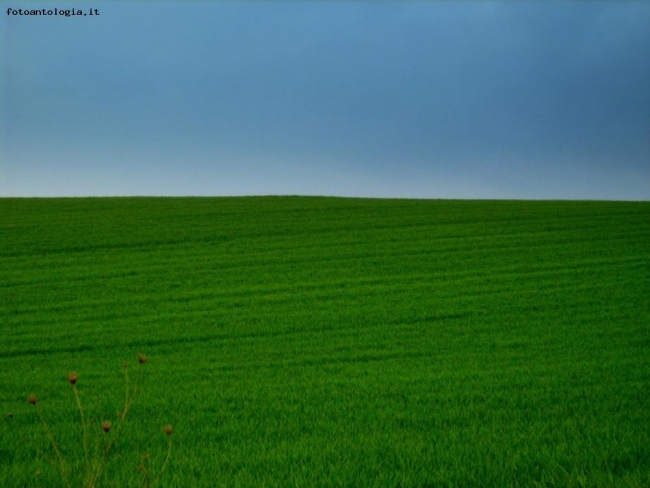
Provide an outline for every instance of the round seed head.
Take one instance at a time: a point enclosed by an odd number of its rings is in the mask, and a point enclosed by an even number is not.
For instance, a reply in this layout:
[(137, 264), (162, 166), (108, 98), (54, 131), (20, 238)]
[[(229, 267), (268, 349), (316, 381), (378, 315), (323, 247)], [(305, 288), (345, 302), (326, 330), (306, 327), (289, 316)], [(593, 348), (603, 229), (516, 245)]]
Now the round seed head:
[(7, 412), (7, 416), (10, 418), (13, 418), (14, 415), (13, 412)]
[(144, 364), (144, 363), (148, 362), (148, 358), (145, 354), (139, 353), (138, 356), (138, 360), (140, 364)]
[(75, 385), (78, 380), (78, 373), (75, 371), (73, 371), (69, 373), (67, 378), (68, 380), (71, 385)]
[(173, 432), (173, 427), (170, 425), (166, 425), (163, 429), (163, 430), (167, 436), (171, 436)]
[(27, 398), (28, 403), (33, 404), (31, 405), (36, 405), (37, 401), (37, 399), (36, 395), (29, 395)]
[(102, 430), (106, 433), (108, 433), (111, 429), (112, 425), (110, 421), (105, 421), (101, 423)]

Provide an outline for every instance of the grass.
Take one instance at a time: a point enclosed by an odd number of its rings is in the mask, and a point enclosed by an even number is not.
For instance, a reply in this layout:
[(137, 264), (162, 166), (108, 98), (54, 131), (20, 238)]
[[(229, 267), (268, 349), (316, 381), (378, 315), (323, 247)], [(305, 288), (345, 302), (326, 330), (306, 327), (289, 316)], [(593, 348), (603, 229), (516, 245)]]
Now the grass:
[(37, 455), (52, 449), (25, 397), (36, 392), (51, 428), (65, 456), (83, 459), (77, 405), (64, 388), (69, 370), (84, 375), (77, 388), (84, 399), (91, 399), (87, 417), (114, 417), (124, 399), (120, 361), (145, 350), (149, 357), (147, 385), (130, 411), (129, 420), (106, 467), (106, 486), (142, 486), (141, 463), (162, 466), (167, 452), (166, 438), (158, 435), (161, 425), (174, 424), (174, 451), (159, 486), (650, 486), (650, 202), (430, 201), (292, 197), (231, 198), (0, 199), (0, 406), (7, 414), (0, 423), (0, 486), (58, 486), (57, 470)]

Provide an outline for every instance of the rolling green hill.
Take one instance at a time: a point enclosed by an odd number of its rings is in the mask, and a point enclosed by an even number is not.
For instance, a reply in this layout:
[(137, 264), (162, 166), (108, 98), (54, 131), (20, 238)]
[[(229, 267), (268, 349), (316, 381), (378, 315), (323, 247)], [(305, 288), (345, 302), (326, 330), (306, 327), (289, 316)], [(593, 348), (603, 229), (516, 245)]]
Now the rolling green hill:
[(0, 407), (5, 413), (0, 424), (0, 486), (60, 486), (60, 475), (47, 459), (55, 454), (27, 396), (33, 392), (70, 468), (83, 462), (79, 419), (66, 374), (79, 371), (78, 388), (89, 418), (116, 420), (124, 398), (122, 360), (133, 363), (139, 351), (149, 355), (144, 383), (106, 467), (103, 486), (142, 486), (141, 456), (148, 452), (152, 466), (162, 466), (167, 447), (162, 425), (174, 425), (172, 456), (160, 486), (650, 486), (650, 202), (617, 202), (394, 200), (301, 197), (0, 199)]

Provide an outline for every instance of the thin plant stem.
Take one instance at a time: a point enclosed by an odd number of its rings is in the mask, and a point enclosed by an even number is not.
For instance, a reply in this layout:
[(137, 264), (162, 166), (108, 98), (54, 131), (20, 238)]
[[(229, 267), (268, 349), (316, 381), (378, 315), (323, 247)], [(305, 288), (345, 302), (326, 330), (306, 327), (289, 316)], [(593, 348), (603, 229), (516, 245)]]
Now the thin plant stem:
[(125, 364), (124, 370), (125, 380), (125, 402), (124, 407), (119, 416), (118, 423), (110, 439), (104, 447), (101, 458), (91, 473), (91, 484), (88, 486), (94, 486), (94, 484), (99, 478), (107, 462), (109, 452), (115, 443), (122, 428), (125, 423), (127, 414), (130, 408), (133, 404), (137, 393), (138, 383), (137, 379), (132, 391), (130, 389), (128, 368)]
[[(94, 483), (98, 480), (107, 461), (109, 452), (111, 448), (115, 442), (118, 434), (117, 428), (115, 432), (109, 441), (105, 444), (101, 458), (92, 472), (91, 482), (92, 482), (91, 486), (94, 486)], [(118, 426), (119, 429), (119, 423)]]
[(168, 462), (170, 458), (172, 446), (172, 441), (171, 436), (168, 436), (168, 447), (166, 457), (160, 471), (154, 480), (151, 485), (153, 487), (157, 484), (166, 468), (168, 464)]
[(88, 449), (87, 430), (84, 413), (80, 400), (80, 397), (77, 388), (73, 383), (72, 387), (80, 414), (82, 426), (83, 434), (83, 443), (85, 459), (85, 466), (86, 472), (89, 472), (89, 460)]
[(67, 487), (71, 486), (67, 478), (67, 467), (62, 455), (57, 445), (53, 435), (39, 407), (37, 405), (36, 409), (39, 417), (50, 440), (52, 444), (54, 450), (59, 460), (60, 464), (60, 468), (59, 470), (64, 481)]

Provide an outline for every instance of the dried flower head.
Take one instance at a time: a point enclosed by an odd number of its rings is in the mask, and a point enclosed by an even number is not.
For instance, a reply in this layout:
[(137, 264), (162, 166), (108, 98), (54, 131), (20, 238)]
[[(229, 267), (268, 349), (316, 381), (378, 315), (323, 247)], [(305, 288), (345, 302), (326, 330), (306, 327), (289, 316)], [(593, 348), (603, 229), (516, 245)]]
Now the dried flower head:
[(112, 425), (110, 421), (105, 421), (101, 423), (102, 430), (106, 433), (108, 433), (111, 429)]
[(7, 416), (10, 418), (13, 418), (14, 415), (13, 412), (7, 412)]
[(37, 399), (36, 395), (29, 395), (27, 398), (27, 402), (33, 405), (36, 405), (37, 401)]
[(163, 429), (163, 430), (167, 436), (171, 436), (173, 432), (173, 427), (170, 425), (166, 425)]
[(123, 369), (128, 369), (129, 365), (129, 363), (125, 361), (123, 361), (122, 364)]
[(67, 377), (68, 380), (71, 385), (75, 385), (78, 380), (78, 373), (75, 371), (73, 371), (69, 373)]
[(140, 364), (144, 364), (144, 363), (148, 362), (148, 358), (145, 354), (141, 353), (139, 353), (138, 356), (138, 360)]

